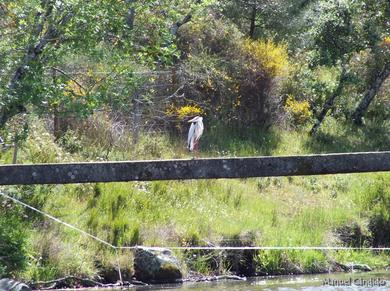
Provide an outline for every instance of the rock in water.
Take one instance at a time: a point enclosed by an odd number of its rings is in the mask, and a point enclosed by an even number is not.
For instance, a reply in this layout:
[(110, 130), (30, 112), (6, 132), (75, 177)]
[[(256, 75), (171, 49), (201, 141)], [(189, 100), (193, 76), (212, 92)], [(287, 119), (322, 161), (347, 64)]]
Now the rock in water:
[(3, 291), (31, 291), (31, 288), (25, 284), (11, 279), (1, 279), (0, 282), (0, 290)]
[(351, 270), (350, 271), (356, 270), (365, 272), (369, 272), (372, 271), (371, 267), (369, 267), (369, 266), (365, 264), (349, 263), (348, 265), (347, 263), (347, 267)]
[(136, 279), (142, 281), (146, 283), (174, 283), (181, 282), (182, 277), (182, 273), (180, 269), (178, 260), (174, 257), (172, 253), (169, 249), (159, 248), (138, 248), (135, 250), (134, 265), (134, 270)]

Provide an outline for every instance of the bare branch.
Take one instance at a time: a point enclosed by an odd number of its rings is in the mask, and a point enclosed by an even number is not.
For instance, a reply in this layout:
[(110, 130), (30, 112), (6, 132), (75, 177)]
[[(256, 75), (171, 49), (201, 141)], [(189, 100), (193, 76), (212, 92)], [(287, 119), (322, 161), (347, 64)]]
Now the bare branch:
[(69, 74), (62, 70), (56, 67), (50, 67), (54, 70), (62, 74), (68, 78), (76, 84), (81, 88), (86, 91), (86, 88), (80, 83), (75, 79), (70, 76)]

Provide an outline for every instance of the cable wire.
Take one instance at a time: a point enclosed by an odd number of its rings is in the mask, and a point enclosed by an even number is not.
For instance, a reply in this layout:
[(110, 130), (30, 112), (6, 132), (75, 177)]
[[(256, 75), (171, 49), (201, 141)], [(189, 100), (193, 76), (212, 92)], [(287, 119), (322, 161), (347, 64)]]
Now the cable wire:
[(82, 234), (91, 238), (114, 249), (118, 248), (117, 247), (100, 238), (89, 233), (85, 231), (59, 219), (34, 207), (27, 204), (0, 191), (0, 195), (10, 200), (14, 201), (14, 202), (32, 210), (45, 216), (56, 222), (66, 226)]

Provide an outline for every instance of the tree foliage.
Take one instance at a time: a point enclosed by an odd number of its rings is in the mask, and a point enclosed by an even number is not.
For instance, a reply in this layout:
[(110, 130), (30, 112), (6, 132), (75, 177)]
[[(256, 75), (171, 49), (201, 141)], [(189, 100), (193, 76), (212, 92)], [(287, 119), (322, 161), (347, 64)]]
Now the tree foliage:
[[(107, 88), (107, 83), (120, 74), (124, 76), (134, 70), (134, 63), (152, 68), (171, 64), (177, 56), (177, 51), (171, 31), (172, 25), (180, 20), (185, 15), (197, 7), (195, 2), (188, 7), (182, 2), (178, 3), (177, 10), (172, 10), (172, 3), (164, 0), (156, 5), (155, 1), (69, 1), (35, 0), (37, 1), (8, 1), (2, 5), (3, 18), (2, 23), (4, 35), (0, 44), (0, 51), (4, 56), (1, 83), (0, 121), (2, 125), (13, 115), (26, 109), (26, 105), (32, 105), (46, 111), (59, 110), (86, 113), (107, 101), (107, 97), (100, 88)], [(80, 71), (88, 76), (77, 80), (66, 74), (66, 70), (57, 70), (53, 73), (50, 69), (54, 67)], [(108, 72), (104, 72), (99, 77), (88, 75), (88, 69), (94, 72), (100, 69), (95, 63), (106, 65), (109, 63)], [(85, 56), (86, 63), (78, 65), (76, 61), (79, 55)], [(129, 23), (129, 11), (133, 11), (133, 20)]]

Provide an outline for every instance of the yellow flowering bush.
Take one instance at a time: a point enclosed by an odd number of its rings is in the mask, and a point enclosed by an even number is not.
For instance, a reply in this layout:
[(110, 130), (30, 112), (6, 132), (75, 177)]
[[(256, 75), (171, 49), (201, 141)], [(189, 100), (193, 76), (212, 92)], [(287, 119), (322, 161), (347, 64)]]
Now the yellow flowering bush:
[(203, 113), (202, 109), (197, 106), (193, 105), (186, 105), (178, 107), (174, 106), (176, 105), (172, 105), (167, 108), (166, 113), (169, 116), (175, 116), (181, 120), (191, 116), (200, 115)]
[(388, 36), (384, 38), (383, 41), (383, 45), (387, 45), (390, 46), (390, 36)]
[(288, 72), (289, 61), (288, 60), (288, 55), (286, 45), (282, 44), (277, 44), (270, 40), (263, 40), (255, 41), (247, 39), (243, 43), (242, 47), (244, 52), (248, 53), (252, 57), (261, 64), (264, 69), (271, 77), (282, 76), (286, 75)]
[(383, 61), (387, 62), (390, 58), (390, 36), (386, 36), (388, 37), (384, 37), (384, 38), (381, 45), (382, 49), (381, 52), (383, 60)]
[(68, 97), (70, 96), (79, 97), (85, 96), (86, 94), (85, 90), (78, 84), (74, 81), (73, 80), (69, 80), (66, 84), (65, 88), (64, 89), (64, 95)]
[(295, 123), (299, 125), (299, 124), (303, 124), (309, 120), (312, 116), (312, 113), (310, 109), (310, 105), (308, 101), (307, 100), (301, 101), (296, 100), (293, 96), (288, 96), (284, 107), (286, 111), (287, 112), (291, 115)]

